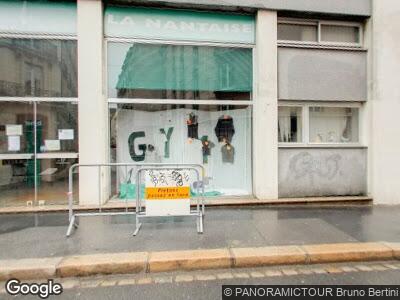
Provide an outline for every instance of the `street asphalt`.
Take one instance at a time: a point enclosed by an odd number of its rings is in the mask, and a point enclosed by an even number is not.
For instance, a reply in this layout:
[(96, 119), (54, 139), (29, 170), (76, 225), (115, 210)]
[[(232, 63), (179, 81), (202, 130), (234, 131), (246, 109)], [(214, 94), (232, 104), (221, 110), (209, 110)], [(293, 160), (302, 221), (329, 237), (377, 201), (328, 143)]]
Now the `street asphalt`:
[(138, 251), (151, 251), (243, 247), (257, 247), (273, 245), (295, 245), (350, 242), (364, 242), (377, 241), (400, 242), (400, 206), (325, 206), (265, 207), (255, 207), (207, 208), (204, 224), (204, 234), (197, 234), (194, 219), (161, 219), (143, 224), (138, 236), (133, 237), (134, 226), (134, 216), (105, 216), (80, 218), (78, 227), (69, 238), (65, 237), (68, 224), (68, 213), (18, 214), (0, 215), (0, 259), (11, 259), (61, 256), (100, 253), (108, 253)]

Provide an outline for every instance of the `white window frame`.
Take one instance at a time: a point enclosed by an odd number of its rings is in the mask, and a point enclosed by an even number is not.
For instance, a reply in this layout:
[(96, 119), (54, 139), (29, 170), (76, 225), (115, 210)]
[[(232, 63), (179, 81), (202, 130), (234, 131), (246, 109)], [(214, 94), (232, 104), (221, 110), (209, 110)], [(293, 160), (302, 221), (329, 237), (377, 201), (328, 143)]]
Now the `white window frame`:
[[(278, 19), (278, 27), (280, 23), (281, 24), (304, 25), (313, 25), (317, 27), (317, 41), (315, 42), (306, 41), (278, 40), (278, 45), (297, 45), (331, 47), (341, 47), (356, 48), (358, 49), (363, 47), (364, 43), (364, 39), (363, 37), (364, 33), (363, 28), (363, 24), (358, 22), (331, 21), (317, 20), (310, 20), (288, 19), (283, 19)], [(322, 41), (321, 36), (321, 28), (323, 25), (327, 25), (349, 27), (355, 27), (359, 28), (359, 42), (357, 43), (329, 42)]]
[[(364, 105), (360, 102), (347, 102), (343, 103), (339, 102), (331, 102), (309, 101), (278, 101), (278, 107), (302, 107), (302, 142), (278, 142), (278, 148), (294, 148), (298, 147), (321, 148), (344, 148), (365, 147), (363, 139), (363, 130), (362, 126), (363, 124), (362, 120)], [(323, 107), (358, 108), (358, 142), (340, 143), (326, 143), (322, 142), (320, 143), (310, 142), (309, 133), (309, 126), (310, 122), (309, 113), (309, 107)], [(279, 109), (278, 112), (279, 115)]]

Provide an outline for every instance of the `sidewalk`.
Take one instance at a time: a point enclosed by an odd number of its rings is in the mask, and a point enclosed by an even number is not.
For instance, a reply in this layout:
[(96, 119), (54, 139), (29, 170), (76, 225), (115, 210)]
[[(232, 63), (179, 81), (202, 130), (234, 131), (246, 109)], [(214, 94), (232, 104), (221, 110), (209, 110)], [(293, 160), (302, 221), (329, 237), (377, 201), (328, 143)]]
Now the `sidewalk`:
[[(400, 255), (400, 206), (298, 207), (277, 207), (215, 208), (206, 210), (204, 234), (197, 234), (194, 219), (164, 219), (143, 224), (138, 236), (132, 237), (134, 226), (134, 216), (94, 217), (81, 218), (79, 228), (68, 238), (64, 237), (68, 226), (67, 213), (0, 215), (0, 259), (4, 262), (10, 261), (9, 269), (22, 268), (24, 263), (31, 264), (28, 268), (36, 268), (36, 265), (49, 262), (51, 271), (61, 276), (86, 275), (86, 274), (157, 270), (151, 263), (161, 264), (158, 270), (166, 270), (197, 266), (200, 268), (224, 266), (239, 267), (249, 264), (262, 265), (276, 263), (309, 263), (322, 257), (323, 261), (330, 261), (384, 259), (393, 259)], [(281, 245), (286, 247), (267, 247)], [(30, 258), (47, 258), (33, 260)]]
[(0, 259), (12, 259), (42, 257), (51, 257), (71, 255), (141, 251), (153, 251), (242, 247), (258, 247), (276, 245), (293, 245), (381, 241), (392, 242), (400, 242), (400, 206), (303, 207), (291, 207), (207, 208), (204, 223), (204, 234), (197, 234), (194, 219), (161, 220), (157, 223), (145, 223), (136, 237), (131, 236), (135, 228), (133, 216), (93, 217), (80, 218), (79, 227), (69, 238), (65, 238), (68, 222), (68, 213), (0, 215)]

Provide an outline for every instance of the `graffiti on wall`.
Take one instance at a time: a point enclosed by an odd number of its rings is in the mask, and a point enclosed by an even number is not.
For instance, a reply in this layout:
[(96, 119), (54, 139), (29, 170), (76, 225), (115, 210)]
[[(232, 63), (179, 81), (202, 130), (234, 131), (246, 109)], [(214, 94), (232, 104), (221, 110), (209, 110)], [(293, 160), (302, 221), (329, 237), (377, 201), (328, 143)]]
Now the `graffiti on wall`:
[(296, 179), (308, 177), (311, 183), (313, 182), (315, 177), (331, 180), (339, 173), (339, 164), (342, 158), (340, 154), (334, 154), (323, 157), (319, 156), (315, 156), (308, 152), (304, 151), (299, 153), (295, 155), (290, 159), (289, 166), (288, 174)]

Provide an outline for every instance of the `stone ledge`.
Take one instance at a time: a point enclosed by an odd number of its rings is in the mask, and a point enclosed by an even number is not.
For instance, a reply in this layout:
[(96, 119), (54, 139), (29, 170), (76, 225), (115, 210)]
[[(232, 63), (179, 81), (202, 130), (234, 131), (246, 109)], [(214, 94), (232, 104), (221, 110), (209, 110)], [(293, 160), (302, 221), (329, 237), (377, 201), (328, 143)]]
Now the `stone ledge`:
[(381, 243), (339, 243), (337, 244), (330, 244), (308, 245), (300, 247), (306, 252), (308, 261), (312, 264), (330, 262), (360, 261), (369, 260), (393, 259), (393, 250)]
[(106, 274), (177, 271), (224, 268), (256, 267), (261, 266), (297, 264), (301, 265), (333, 262), (364, 261), (394, 259), (400, 259), (400, 243), (349, 243), (327, 244), (295, 246), (279, 246), (244, 248), (201, 249), (177, 251), (139, 252), (99, 254), (49, 258), (43, 258), (12, 260), (0, 260), (0, 282), (11, 278), (26, 279), (38, 279), (60, 277), (89, 276), (99, 274)]
[(233, 257), (235, 267), (253, 267), (270, 265), (289, 264), (302, 264), (306, 263), (306, 253), (296, 246), (279, 246), (277, 247), (246, 248), (232, 248), (231, 250)]
[(56, 272), (57, 276), (61, 277), (88, 276), (98, 274), (134, 273), (138, 273), (144, 271), (146, 268), (148, 256), (148, 252), (133, 252), (131, 253), (122, 253), (102, 254), (86, 255), (66, 257), (57, 265)]
[(231, 256), (228, 249), (204, 249), (202, 250), (169, 251), (155, 252), (150, 253), (148, 268), (149, 272), (157, 272), (181, 270), (209, 269), (222, 268), (231, 268)]
[(51, 278), (56, 277), (56, 268), (62, 259), (61, 257), (56, 257), (52, 258), (44, 258), (24, 259), (4, 260), (0, 260), (0, 282), (11, 278), (26, 279), (38, 279)]

